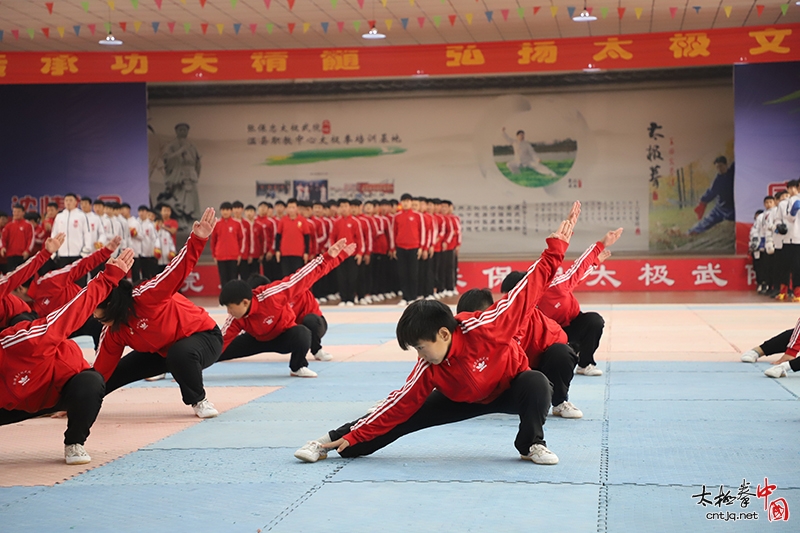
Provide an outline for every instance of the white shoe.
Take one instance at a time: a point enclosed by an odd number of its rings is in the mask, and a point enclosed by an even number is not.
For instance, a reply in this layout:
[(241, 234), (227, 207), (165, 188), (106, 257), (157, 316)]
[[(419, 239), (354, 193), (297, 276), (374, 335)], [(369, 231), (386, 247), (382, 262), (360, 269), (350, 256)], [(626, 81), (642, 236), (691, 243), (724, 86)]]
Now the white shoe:
[(206, 399), (204, 399), (199, 402), (192, 405), (192, 407), (195, 413), (199, 418), (204, 419), (212, 418), (217, 417), (219, 413), (211, 402)]
[(387, 294), (387, 298), (391, 299), (399, 295), (396, 292), (392, 291)]
[(307, 367), (302, 367), (296, 371), (290, 371), (290, 376), (296, 377), (309, 378), (313, 378), (317, 377), (317, 373), (312, 370), (306, 366)]
[(328, 361), (332, 360), (332, 355), (320, 348), (317, 352), (312, 354), (315, 359), (319, 361)]
[(777, 365), (772, 366), (763, 372), (765, 375), (772, 378), (782, 378), (787, 376), (787, 371), (789, 367), (788, 361)]
[(347, 302), (342, 301), (338, 303), (337, 306), (341, 307), (345, 307), (347, 304)]
[(294, 452), (294, 456), (302, 461), (309, 463), (317, 462), (318, 460), (327, 458), (327, 449), (323, 448), (320, 442), (316, 441), (309, 441), (301, 448)]
[(547, 465), (553, 465), (558, 463), (558, 457), (542, 444), (535, 444), (530, 447), (529, 453), (520, 458), (530, 460), (536, 464)]
[(354, 307), (354, 305), (355, 305), (353, 301), (348, 301), (347, 303), (346, 301), (346, 306), (349, 307)]
[(367, 297), (360, 299), (359, 304), (360, 305), (369, 305), (371, 302)]
[(428, 296), (424, 298), (427, 300), (434, 300), (436, 299), (434, 295), (428, 295)]
[(603, 375), (603, 371), (599, 369), (593, 364), (588, 364), (585, 368), (577, 367), (576, 373), (587, 376), (599, 376)]
[(453, 291), (449, 290), (445, 290), (443, 293), (443, 297), (449, 297), (453, 296)]
[(328, 296), (326, 298), (331, 301), (338, 299), (337, 295), (333, 294), (326, 295)]
[(324, 304), (328, 302), (327, 298), (323, 297), (322, 297), (318, 299), (318, 301), (320, 304)]
[(743, 353), (741, 357), (741, 361), (747, 363), (753, 363), (757, 362), (757, 361), (760, 356), (756, 351), (751, 349)]
[(65, 455), (65, 461), (67, 465), (80, 465), (89, 463), (92, 459), (81, 444), (72, 444), (70, 445), (65, 445), (64, 453)]
[(582, 418), (583, 414), (575, 405), (568, 401), (565, 401), (560, 404), (552, 408), (552, 414), (555, 416), (559, 416), (565, 418), (571, 418), (573, 419)]
[(397, 304), (399, 306), (407, 306), (408, 304), (408, 303), (405, 299), (401, 299)]
[(456, 289), (453, 290), (449, 292), (451, 292), (451, 296), (458, 296), (460, 294), (458, 290)]
[(145, 377), (145, 381), (152, 382), (156, 381), (163, 380), (166, 378), (166, 373), (165, 373), (157, 375), (146, 378)]

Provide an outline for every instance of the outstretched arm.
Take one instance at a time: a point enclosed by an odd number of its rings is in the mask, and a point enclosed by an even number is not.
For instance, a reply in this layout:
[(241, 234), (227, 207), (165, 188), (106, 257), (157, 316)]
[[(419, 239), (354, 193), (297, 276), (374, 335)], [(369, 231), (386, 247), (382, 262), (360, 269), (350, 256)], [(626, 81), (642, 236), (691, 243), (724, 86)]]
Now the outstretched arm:
[(65, 233), (59, 233), (54, 237), (47, 239), (43, 249), (32, 258), (10, 273), (4, 276), (0, 276), (0, 298), (4, 297), (9, 294), (32, 277), (41, 266), (50, 258), (52, 254), (56, 253), (65, 240)]

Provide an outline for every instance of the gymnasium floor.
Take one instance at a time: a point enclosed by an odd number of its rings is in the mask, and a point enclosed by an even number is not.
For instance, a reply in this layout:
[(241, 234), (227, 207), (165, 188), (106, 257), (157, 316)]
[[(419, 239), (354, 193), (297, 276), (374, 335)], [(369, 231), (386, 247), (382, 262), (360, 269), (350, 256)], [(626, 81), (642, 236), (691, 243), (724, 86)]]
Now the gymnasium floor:
[[(346, 461), (334, 453), (316, 464), (301, 464), (291, 454), (307, 441), (357, 416), (402, 383), (413, 365), (413, 355), (397, 348), (393, 331), (401, 310), (395, 307), (324, 308), (331, 328), (323, 341), (335, 361), (310, 363), (319, 379), (288, 378), (288, 358), (266, 355), (215, 365), (205, 372), (208, 395), (222, 413), (218, 418), (200, 422), (181, 402), (175, 382), (137, 383), (110, 395), (86, 445), (93, 462), (81, 468), (63, 465), (63, 420), (46, 418), (0, 428), (0, 532), (80, 531), (307, 532), (445, 531), (522, 532), (798, 531), (800, 526), (800, 374), (773, 381), (762, 374), (768, 363), (742, 364), (738, 354), (796, 323), (800, 305), (769, 303), (754, 295), (703, 295), (680, 295), (629, 298), (586, 296), (583, 309), (600, 311), (607, 323), (598, 357), (603, 377), (574, 376), (570, 400), (585, 412), (583, 420), (548, 419), (545, 430), (548, 447), (561, 458), (556, 466), (540, 466), (521, 460), (512, 445), (517, 423), (514, 416), (494, 415), (411, 435), (369, 457)], [(790, 520), (768, 523), (765, 498), (779, 506), (781, 497), (788, 504)], [(776, 488), (766, 498), (757, 496), (766, 480)], [(738, 494), (743, 481), (750, 484), (748, 502)], [(215, 319), (224, 320), (220, 307), (209, 307)], [(708, 518), (718, 512), (729, 521)]]

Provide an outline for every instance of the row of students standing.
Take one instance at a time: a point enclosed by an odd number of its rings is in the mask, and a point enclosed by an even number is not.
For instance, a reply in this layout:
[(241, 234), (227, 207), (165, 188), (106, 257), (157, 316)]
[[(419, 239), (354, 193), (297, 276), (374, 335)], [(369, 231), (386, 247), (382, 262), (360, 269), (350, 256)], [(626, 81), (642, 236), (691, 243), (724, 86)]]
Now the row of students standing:
[(212, 236), (211, 250), (219, 272), (221, 288), (230, 280), (247, 278), (260, 272), (269, 279), (278, 279), (298, 270), (312, 257), (327, 250), (330, 244), (346, 237), (357, 246), (354, 256), (344, 262), (337, 272), (321, 279), (312, 290), (321, 303), (339, 299), (342, 306), (380, 302), (401, 294), (401, 306), (421, 297), (439, 298), (456, 294), (457, 256), (462, 237), (460, 220), (453, 212), (452, 201), (418, 198), (405, 194), (399, 203), (395, 200), (366, 201), (346, 199), (325, 202), (279, 201), (274, 204), (262, 201), (257, 207), (239, 202), (223, 202), (220, 207), (221, 219)]

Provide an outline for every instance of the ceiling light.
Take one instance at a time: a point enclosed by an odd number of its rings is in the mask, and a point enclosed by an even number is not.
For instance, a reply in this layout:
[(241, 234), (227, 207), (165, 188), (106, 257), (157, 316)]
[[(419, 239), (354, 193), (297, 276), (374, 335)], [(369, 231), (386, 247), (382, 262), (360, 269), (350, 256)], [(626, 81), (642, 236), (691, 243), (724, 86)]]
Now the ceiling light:
[(100, 45), (113, 46), (118, 46), (123, 44), (123, 41), (115, 39), (115, 38), (110, 31), (107, 36), (102, 40), (98, 41)]
[(386, 35), (379, 33), (375, 26), (371, 26), (373, 27), (366, 33), (362, 35), (362, 38), (367, 39), (382, 39), (386, 38)]
[(573, 21), (580, 22), (585, 22), (596, 21), (598, 18), (589, 13), (585, 6), (584, 9), (577, 15), (572, 17)]

